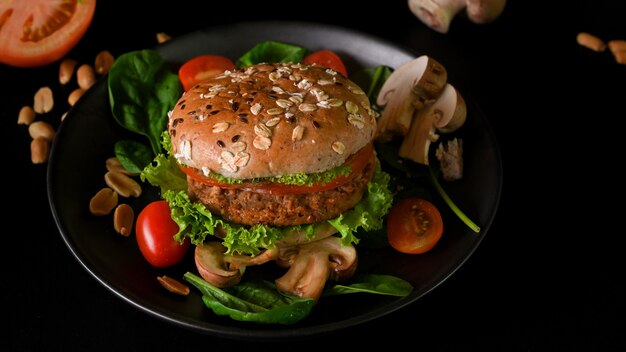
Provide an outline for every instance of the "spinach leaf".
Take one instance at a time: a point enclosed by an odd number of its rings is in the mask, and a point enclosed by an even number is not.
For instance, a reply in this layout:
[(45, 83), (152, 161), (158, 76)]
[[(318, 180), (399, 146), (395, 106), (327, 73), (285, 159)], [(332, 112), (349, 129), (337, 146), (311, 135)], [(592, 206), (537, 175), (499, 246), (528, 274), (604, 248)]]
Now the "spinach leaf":
[(146, 136), (149, 140), (154, 155), (160, 154), (161, 149), (160, 142), (161, 134), (166, 128), (168, 111), (172, 109), (183, 92), (177, 75), (171, 72), (158, 52), (151, 50), (142, 50), (127, 53), (118, 57), (108, 73), (108, 81), (109, 99), (113, 116), (120, 125), (129, 130)]
[(153, 158), (152, 151), (142, 143), (130, 140), (123, 140), (116, 142), (114, 149), (115, 155), (125, 169), (132, 173), (141, 173), (144, 168), (151, 163)]
[(408, 295), (413, 289), (412, 285), (403, 279), (389, 275), (367, 274), (355, 279), (351, 285), (343, 285), (337, 284), (325, 290), (323, 296), (329, 296), (362, 292), (375, 294), (397, 296), (402, 297)]
[(394, 70), (388, 66), (380, 65), (374, 68), (368, 68), (358, 71), (351, 75), (351, 80), (357, 84), (367, 94), (373, 109), (379, 112), (383, 110), (376, 104), (377, 97), (384, 83)]
[(309, 51), (308, 49), (303, 47), (286, 43), (273, 41), (265, 41), (257, 44), (250, 50), (242, 55), (236, 62), (236, 67), (245, 67), (260, 63), (275, 63), (280, 62), (284, 63), (291, 62), (295, 63), (300, 62)]
[(188, 272), (184, 274), (184, 279), (192, 284), (202, 292), (205, 305), (219, 315), (228, 316), (235, 320), (271, 324), (293, 324), (308, 316), (316, 301), (310, 298), (303, 298), (282, 293), (277, 290), (273, 283), (265, 281), (254, 281), (242, 282), (235, 286), (227, 289), (221, 289), (212, 285), (197, 275)]

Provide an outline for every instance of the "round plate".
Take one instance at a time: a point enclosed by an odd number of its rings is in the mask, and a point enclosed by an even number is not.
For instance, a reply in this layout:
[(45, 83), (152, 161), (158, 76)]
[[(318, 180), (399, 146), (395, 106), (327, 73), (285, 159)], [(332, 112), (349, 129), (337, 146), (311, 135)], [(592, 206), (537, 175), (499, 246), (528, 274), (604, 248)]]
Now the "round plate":
[[(224, 337), (254, 339), (308, 336), (353, 326), (385, 315), (414, 302), (442, 282), (461, 266), (481, 242), (495, 215), (499, 200), (502, 180), (501, 161), (496, 141), (485, 117), (466, 92), (462, 92), (468, 103), (468, 120), (461, 130), (465, 149), (465, 174), (462, 180), (444, 185), (454, 201), (483, 228), (479, 234), (473, 233), (452, 214), (442, 202), (436, 203), (441, 210), (446, 228), (443, 238), (433, 250), (423, 255), (404, 255), (389, 248), (359, 251), (361, 272), (395, 275), (409, 281), (415, 288), (409, 296), (401, 298), (364, 294), (322, 298), (307, 318), (291, 326), (244, 323), (217, 316), (204, 306), (199, 292), (193, 287), (189, 296), (184, 297), (172, 294), (161, 287), (155, 277), (166, 274), (181, 279), (185, 271), (197, 272), (190, 255), (179, 265), (166, 269), (154, 269), (142, 258), (133, 235), (128, 239), (113, 232), (112, 216), (98, 217), (89, 214), (88, 205), (91, 197), (104, 186), (105, 160), (113, 155), (113, 146), (116, 141), (125, 138), (138, 138), (117, 125), (110, 112), (106, 82), (103, 78), (84, 95), (69, 113), (59, 130), (52, 149), (48, 172), (48, 195), (53, 214), (63, 239), (72, 253), (87, 271), (108, 289), (132, 305), (154, 316), (195, 331)], [(348, 70), (353, 72), (357, 67), (374, 67), (381, 64), (395, 67), (418, 56), (383, 40), (346, 29), (313, 23), (287, 22), (254, 22), (211, 28), (178, 38), (156, 48), (174, 68), (193, 56), (208, 53), (224, 55), (235, 59), (260, 41), (271, 40), (295, 43), (313, 49), (328, 49), (336, 51), (345, 61)], [(144, 184), (144, 193), (140, 198), (120, 199), (131, 205), (137, 213), (150, 201), (158, 198), (155, 190)]]

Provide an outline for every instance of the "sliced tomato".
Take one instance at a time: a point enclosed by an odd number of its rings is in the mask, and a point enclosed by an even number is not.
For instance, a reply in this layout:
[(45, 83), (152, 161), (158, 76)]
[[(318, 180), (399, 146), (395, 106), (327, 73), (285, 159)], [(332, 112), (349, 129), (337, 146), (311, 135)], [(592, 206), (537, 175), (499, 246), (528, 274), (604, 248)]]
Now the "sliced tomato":
[(21, 67), (31, 67), (42, 66), (53, 62), (65, 56), (81, 39), (91, 23), (95, 10), (96, 0), (16, 0), (12, 1), (0, 1), (0, 63)]
[(399, 201), (392, 207), (388, 215), (387, 221), (388, 239), (391, 246), (395, 249), (401, 252), (411, 254), (419, 254), (424, 253), (432, 249), (440, 239), (443, 233), (443, 222), (439, 211), (431, 202), (418, 198), (407, 198)]
[(303, 63), (310, 65), (315, 64), (328, 68), (340, 73), (345, 77), (348, 77), (347, 71), (345, 66), (342, 60), (337, 54), (332, 51), (328, 50), (320, 50), (312, 53), (308, 55), (303, 59)]
[(345, 164), (351, 168), (351, 174), (344, 176), (339, 176), (327, 183), (322, 184), (304, 185), (291, 185), (272, 182), (244, 182), (236, 184), (230, 184), (221, 182), (213, 178), (205, 176), (197, 171), (196, 169), (179, 165), (179, 166), (188, 176), (197, 181), (210, 186), (217, 186), (224, 189), (238, 189), (260, 193), (275, 194), (275, 195), (302, 194), (330, 190), (338, 187), (346, 183), (357, 173), (361, 173), (372, 158), (374, 149), (372, 144), (368, 144), (356, 153), (348, 158)]
[(189, 60), (180, 67), (178, 74), (181, 82), (185, 91), (188, 90), (198, 83), (211, 77), (219, 74), (227, 70), (235, 69), (234, 63), (227, 57), (215, 55), (200, 55)]

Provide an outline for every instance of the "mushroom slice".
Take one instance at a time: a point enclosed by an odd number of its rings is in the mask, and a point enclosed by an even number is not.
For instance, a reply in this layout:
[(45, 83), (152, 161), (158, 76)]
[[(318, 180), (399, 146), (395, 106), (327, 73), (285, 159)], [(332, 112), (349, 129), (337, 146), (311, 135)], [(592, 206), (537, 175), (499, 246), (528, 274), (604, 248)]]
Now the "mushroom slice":
[(222, 243), (213, 241), (214, 242), (207, 242), (201, 245), (196, 246), (195, 253), (195, 263), (201, 277), (215, 286), (222, 288), (233, 286), (240, 282), (242, 275), (239, 269), (235, 268), (229, 268), (224, 258), (224, 254), (226, 250)]
[(321, 296), (327, 279), (338, 280), (347, 279), (353, 275), (357, 267), (357, 252), (352, 245), (343, 246), (339, 237), (332, 236), (321, 240), (291, 247), (281, 248), (277, 263), (281, 266), (290, 268), (286, 274), (275, 281), (277, 288), (281, 291), (302, 297), (317, 299)]
[(385, 107), (377, 124), (377, 140), (388, 141), (395, 135), (406, 135), (410, 127), (415, 110), (420, 110), (432, 103), (439, 96), (447, 81), (447, 71), (440, 63), (430, 57), (423, 55), (398, 67), (389, 77), (383, 85), (377, 98), (377, 104)]
[(466, 0), (467, 7), (466, 11), (469, 19), (473, 22), (479, 24), (485, 24), (491, 22), (500, 16), (504, 9), (506, 4), (506, 0)]
[(432, 29), (441, 33), (447, 33), (451, 22), (458, 13), (466, 7), (466, 0), (408, 0), (408, 6), (412, 13), (425, 24)]
[(466, 119), (467, 110), (465, 102), (461, 95), (451, 84), (447, 84), (440, 97), (430, 106), (416, 113), (411, 125), (410, 131), (405, 137), (400, 147), (399, 152), (400, 157), (410, 159), (420, 164), (429, 165), (429, 148), (431, 143), (437, 141), (439, 136), (436, 132), (448, 133), (454, 131), (463, 125)]

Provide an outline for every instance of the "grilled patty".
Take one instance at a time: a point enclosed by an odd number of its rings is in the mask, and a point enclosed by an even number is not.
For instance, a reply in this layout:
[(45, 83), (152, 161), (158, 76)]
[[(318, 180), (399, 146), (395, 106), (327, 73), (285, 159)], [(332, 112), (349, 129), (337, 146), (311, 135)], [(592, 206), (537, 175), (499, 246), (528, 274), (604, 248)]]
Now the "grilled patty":
[(373, 157), (361, 173), (353, 175), (349, 181), (334, 189), (325, 191), (291, 195), (279, 195), (255, 192), (247, 190), (225, 189), (215, 186), (208, 186), (188, 177), (189, 193), (191, 199), (205, 204), (210, 211), (231, 222), (247, 225), (263, 224), (271, 226), (285, 226), (318, 223), (335, 218), (356, 205), (361, 199), (373, 175), (375, 158)]

